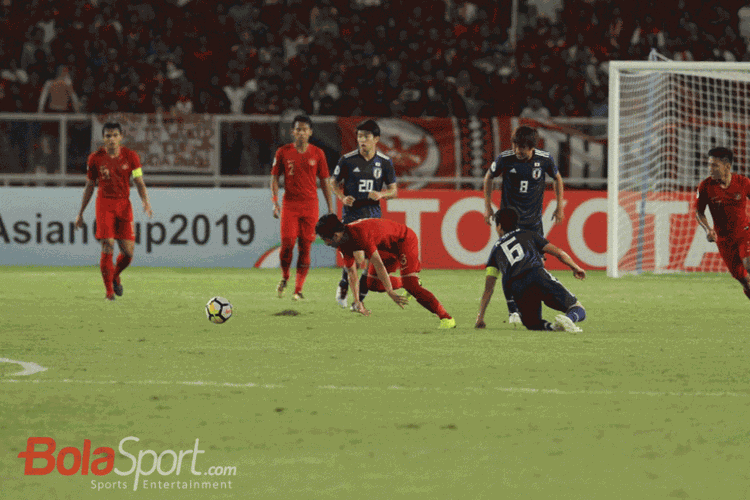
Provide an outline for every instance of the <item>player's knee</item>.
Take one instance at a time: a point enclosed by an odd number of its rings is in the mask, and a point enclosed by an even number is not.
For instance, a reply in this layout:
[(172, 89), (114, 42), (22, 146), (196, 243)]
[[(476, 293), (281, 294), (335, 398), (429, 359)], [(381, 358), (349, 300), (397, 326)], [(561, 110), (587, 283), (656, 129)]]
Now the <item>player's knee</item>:
[(416, 276), (407, 276), (402, 278), (402, 284), (403, 288), (411, 294), (416, 296), (416, 292), (422, 288), (419, 282), (419, 278)]
[(106, 239), (105, 240), (101, 240), (102, 250), (103, 253), (108, 253), (110, 254), (114, 252), (114, 240)]

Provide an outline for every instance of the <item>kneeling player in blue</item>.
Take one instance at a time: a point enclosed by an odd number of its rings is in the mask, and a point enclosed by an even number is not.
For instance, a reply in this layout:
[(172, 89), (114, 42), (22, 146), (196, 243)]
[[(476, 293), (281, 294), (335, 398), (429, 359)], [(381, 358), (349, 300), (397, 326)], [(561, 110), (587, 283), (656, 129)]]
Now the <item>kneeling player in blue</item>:
[[(543, 330), (577, 332), (583, 331), (574, 323), (583, 321), (587, 315), (580, 301), (543, 267), (542, 252), (553, 255), (573, 270), (574, 277), (583, 280), (586, 276), (585, 271), (573, 261), (567, 253), (549, 242), (536, 232), (518, 228), (518, 212), (512, 208), (498, 210), (494, 215), (496, 229), (500, 238), (493, 247), (486, 268), (485, 288), (481, 300), (475, 328), (486, 328), (484, 317), (496, 284), (498, 276), (502, 273), (502, 286), (507, 297), (510, 292), (519, 307), (522, 323), (530, 330)], [(554, 324), (542, 319), (542, 302), (550, 308), (566, 313), (557, 315)]]

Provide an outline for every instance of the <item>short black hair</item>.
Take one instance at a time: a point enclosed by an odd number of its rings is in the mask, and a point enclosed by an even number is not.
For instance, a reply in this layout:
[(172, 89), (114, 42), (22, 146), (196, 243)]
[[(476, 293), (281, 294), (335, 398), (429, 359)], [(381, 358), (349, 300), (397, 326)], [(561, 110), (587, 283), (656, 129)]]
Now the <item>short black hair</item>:
[(378, 137), (381, 135), (380, 128), (376, 121), (372, 120), (371, 118), (360, 123), (356, 127), (356, 131), (360, 131), (369, 132), (373, 134), (373, 136)]
[(732, 165), (733, 159), (733, 152), (729, 149), (725, 147), (716, 147), (709, 150), (708, 155), (726, 162)]
[(345, 225), (341, 222), (336, 214), (327, 214), (320, 217), (316, 224), (315, 229), (316, 233), (323, 238), (331, 239), (335, 233), (345, 230)]
[(102, 127), (102, 136), (103, 136), (106, 130), (117, 130), (122, 134), (123, 134), (123, 130), (121, 124), (118, 122), (106, 122)]
[(502, 228), (504, 232), (508, 232), (518, 228), (519, 214), (515, 208), (509, 207), (498, 210), (494, 215), (495, 224), (498, 225)]
[(295, 116), (292, 122), (292, 127), (293, 127), (299, 122), (308, 124), (312, 129), (312, 122), (309, 116), (305, 115), (298, 115), (296, 116)]
[(527, 126), (519, 126), (513, 133), (511, 140), (512, 144), (516, 145), (523, 148), (532, 148), (536, 147), (538, 140), (538, 136), (536, 130)]

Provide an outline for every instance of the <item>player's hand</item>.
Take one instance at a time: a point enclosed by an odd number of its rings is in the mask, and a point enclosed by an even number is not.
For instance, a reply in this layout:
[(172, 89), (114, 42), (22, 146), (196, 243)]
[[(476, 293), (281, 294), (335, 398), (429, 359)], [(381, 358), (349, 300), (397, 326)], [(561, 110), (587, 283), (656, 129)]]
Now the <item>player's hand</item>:
[(382, 197), (382, 195), (380, 192), (374, 191), (370, 191), (368, 194), (368, 198), (375, 201), (379, 201)]
[(83, 224), (83, 218), (81, 214), (78, 214), (75, 220), (75, 227), (76, 229), (81, 227)]
[(399, 307), (403, 309), (404, 307), (408, 302), (408, 298), (399, 294), (392, 290), (388, 292), (387, 292), (389, 296)]
[(714, 229), (710, 229), (707, 233), (707, 240), (710, 242), (715, 242), (717, 238), (717, 235)]
[(578, 279), (583, 280), (586, 278), (586, 274), (585, 270), (581, 269), (579, 269), (573, 271), (574, 277)]
[(353, 204), (355, 200), (353, 196), (345, 196), (342, 200), (343, 205), (348, 206), (353, 206)]
[(273, 216), (275, 219), (279, 219), (281, 212), (281, 208), (276, 204), (274, 204), (273, 209)]
[(150, 204), (148, 201), (144, 201), (143, 204), (143, 209), (147, 216), (150, 218), (153, 216), (153, 212)]
[(477, 329), (482, 329), (486, 328), (486, 324), (483, 319), (477, 318), (476, 322), (474, 327)]
[(561, 224), (564, 219), (564, 210), (562, 206), (558, 206), (555, 210), (552, 216), (553, 225), (554, 224)]
[(492, 211), (485, 210), (484, 213), (483, 212), (485, 222), (489, 225), (492, 226), (492, 221), (491, 221), (493, 213), (492, 212)]
[(365, 316), (369, 316), (372, 312), (365, 308), (362, 302), (357, 300), (353, 303), (354, 311), (359, 313)]

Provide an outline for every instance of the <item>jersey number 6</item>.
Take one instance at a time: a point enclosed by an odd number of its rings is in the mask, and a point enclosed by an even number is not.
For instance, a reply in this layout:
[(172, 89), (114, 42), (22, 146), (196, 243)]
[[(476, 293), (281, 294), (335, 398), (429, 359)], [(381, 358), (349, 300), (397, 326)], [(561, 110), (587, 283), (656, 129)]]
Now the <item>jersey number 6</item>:
[(501, 244), (501, 247), (510, 265), (520, 261), (524, 258), (524, 252), (522, 246), (517, 241), (515, 237), (513, 237)]

